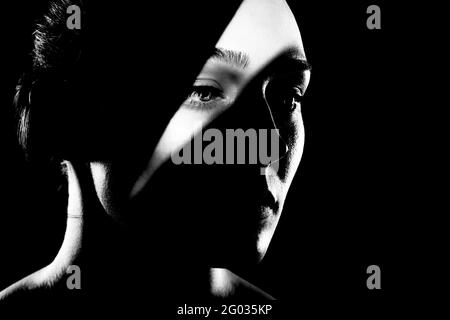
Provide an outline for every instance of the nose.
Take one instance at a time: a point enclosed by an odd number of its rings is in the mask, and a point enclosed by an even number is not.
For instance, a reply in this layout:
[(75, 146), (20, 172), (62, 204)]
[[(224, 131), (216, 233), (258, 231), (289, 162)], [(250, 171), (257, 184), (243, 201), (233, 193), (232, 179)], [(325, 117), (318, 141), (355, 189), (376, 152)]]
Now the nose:
[[(255, 130), (258, 136), (258, 145), (259, 155), (263, 154), (270, 155), (270, 162), (272, 165), (277, 162), (287, 154), (288, 150), (288, 145), (281, 135), (279, 129), (273, 116), (272, 111), (264, 96), (263, 77), (257, 76), (242, 89), (238, 97), (233, 105), (210, 124), (214, 128), (230, 129)], [(264, 169), (270, 164), (266, 162), (260, 173), (263, 173)]]

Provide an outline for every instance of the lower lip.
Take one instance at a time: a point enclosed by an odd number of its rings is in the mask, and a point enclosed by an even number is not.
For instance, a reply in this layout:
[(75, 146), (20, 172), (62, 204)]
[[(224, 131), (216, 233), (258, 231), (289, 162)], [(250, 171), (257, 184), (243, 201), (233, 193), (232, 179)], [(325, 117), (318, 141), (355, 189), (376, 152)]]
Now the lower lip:
[(260, 217), (259, 215), (260, 220), (260, 224), (261, 228), (265, 228), (269, 225), (272, 224), (274, 219), (275, 219), (277, 213), (271, 206), (267, 206), (264, 205), (260, 206), (259, 211)]

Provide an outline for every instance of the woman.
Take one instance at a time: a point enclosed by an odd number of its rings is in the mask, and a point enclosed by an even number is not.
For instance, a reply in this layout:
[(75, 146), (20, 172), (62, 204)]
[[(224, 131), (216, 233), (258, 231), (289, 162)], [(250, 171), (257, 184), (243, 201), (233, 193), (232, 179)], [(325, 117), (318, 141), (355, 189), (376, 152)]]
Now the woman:
[[(116, 27), (105, 24), (106, 19), (95, 20), (100, 9), (103, 17), (120, 9), (81, 3), (81, 30), (67, 30), (65, 10), (73, 1), (54, 1), (49, 12), (34, 34), (33, 69), (21, 79), (15, 101), (21, 116), (19, 125), (21, 142), (29, 155), (48, 156), (64, 165), (68, 189), (67, 224), (63, 243), (53, 262), (2, 291), (0, 300), (22, 299), (22, 294), (34, 296), (86, 303), (120, 301), (126, 305), (146, 305), (142, 288), (167, 299), (254, 297), (274, 299), (270, 295), (239, 277), (248, 271), (248, 267), (260, 261), (265, 255), (280, 217), (287, 193), (302, 156), (304, 133), (300, 105), (309, 82), (310, 72), (297, 23), (287, 4), (282, 0), (246, 0), (238, 7), (228, 2), (219, 18), (211, 6), (204, 7), (185, 26), (186, 10), (178, 21), (185, 30), (169, 31), (162, 22), (158, 31), (151, 21), (147, 27), (141, 27), (136, 7), (121, 14), (133, 13), (130, 23)], [(209, 128), (220, 134), (232, 129), (258, 133), (259, 147), (266, 139), (260, 132), (275, 132), (281, 153), (275, 152), (272, 136), (270, 150), (278, 155), (269, 162), (241, 163), (179, 164), (173, 159), (198, 137), (211, 141), (203, 135)], [(67, 270), (72, 264), (80, 267), (83, 285), (81, 290), (67, 290)], [(192, 151), (194, 158), (205, 154), (203, 148)], [(111, 38), (121, 42), (120, 48), (111, 48)]]

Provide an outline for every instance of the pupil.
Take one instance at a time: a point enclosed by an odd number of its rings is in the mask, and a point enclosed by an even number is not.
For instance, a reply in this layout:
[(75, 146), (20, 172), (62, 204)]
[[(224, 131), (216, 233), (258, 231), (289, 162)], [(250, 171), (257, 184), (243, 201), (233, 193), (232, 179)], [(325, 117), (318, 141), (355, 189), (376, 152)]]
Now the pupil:
[(200, 99), (202, 101), (207, 101), (211, 99), (211, 92), (205, 89), (199, 91)]
[(287, 108), (288, 106), (289, 110), (294, 110), (296, 107), (295, 102), (296, 104), (296, 100), (294, 96), (291, 95), (284, 99), (283, 98), (283, 103)]

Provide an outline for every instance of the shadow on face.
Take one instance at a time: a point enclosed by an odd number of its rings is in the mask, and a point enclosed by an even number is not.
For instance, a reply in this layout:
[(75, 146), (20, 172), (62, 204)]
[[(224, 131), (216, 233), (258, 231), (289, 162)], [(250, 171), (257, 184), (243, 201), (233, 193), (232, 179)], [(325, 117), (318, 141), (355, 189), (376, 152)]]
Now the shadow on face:
[[(146, 169), (138, 174), (131, 174), (130, 162), (92, 162), (91, 167), (97, 192), (106, 212), (140, 232), (148, 243), (164, 243), (164, 253), (169, 261), (190, 261), (215, 267), (230, 267), (257, 262), (264, 256), (279, 220), (288, 189), (299, 164), (303, 150), (304, 132), (301, 114), (301, 101), (309, 82), (309, 71), (298, 26), (287, 4), (280, 0), (245, 0), (216, 44), (216, 49), (208, 59), (195, 80), (184, 102), (172, 117), (152, 153)], [(270, 163), (219, 163), (207, 164), (202, 160), (205, 148), (212, 139), (205, 139), (203, 134), (213, 128), (225, 139), (227, 130), (232, 130), (276, 132), (277, 145), (276, 156)], [(191, 147), (192, 163), (175, 164), (173, 159), (182, 152), (186, 152)], [(259, 135), (255, 138), (259, 145), (265, 139)], [(230, 150), (224, 150), (224, 158)], [(133, 201), (128, 203), (130, 193)], [(252, 148), (249, 141), (247, 149)]]

